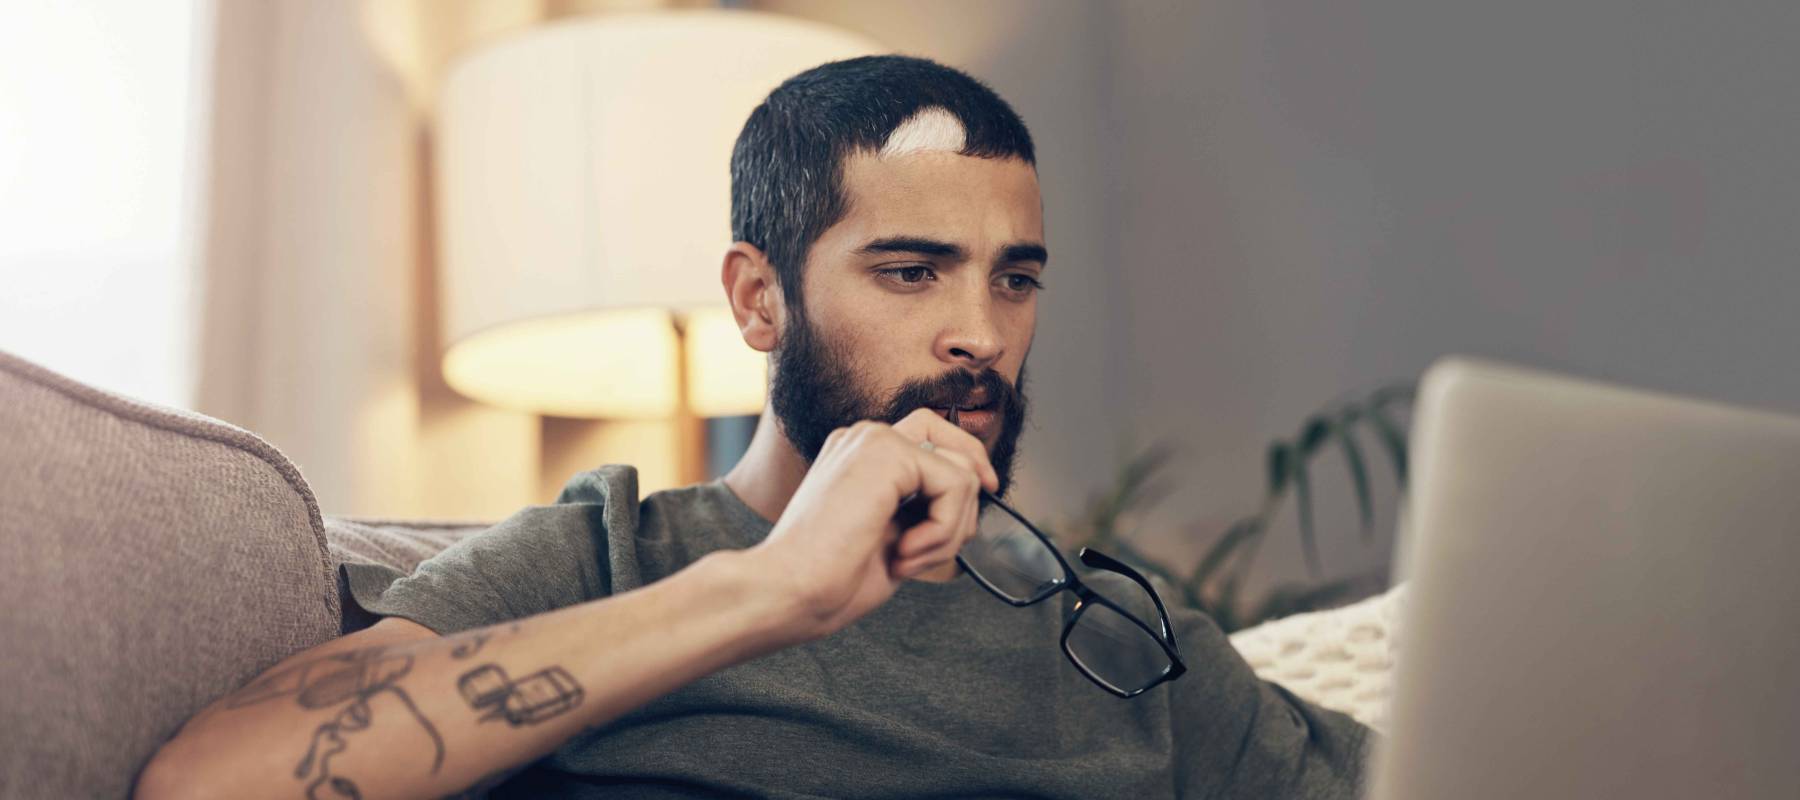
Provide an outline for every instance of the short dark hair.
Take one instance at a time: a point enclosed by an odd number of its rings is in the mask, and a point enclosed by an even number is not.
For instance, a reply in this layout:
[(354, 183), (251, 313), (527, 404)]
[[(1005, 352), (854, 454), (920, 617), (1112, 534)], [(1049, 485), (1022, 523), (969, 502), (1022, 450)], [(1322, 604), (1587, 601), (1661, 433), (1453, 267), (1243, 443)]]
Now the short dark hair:
[(801, 274), (810, 246), (848, 211), (842, 183), (842, 160), (855, 152), (880, 150), (894, 130), (923, 109), (941, 108), (960, 121), (965, 133), (962, 155), (986, 158), (1017, 158), (1036, 166), (1031, 136), (1020, 117), (992, 89), (966, 73), (923, 58), (883, 54), (832, 62), (807, 70), (781, 83), (750, 115), (736, 141), (731, 160), (731, 222), (733, 239), (759, 247), (773, 264), (792, 313), (802, 313)]

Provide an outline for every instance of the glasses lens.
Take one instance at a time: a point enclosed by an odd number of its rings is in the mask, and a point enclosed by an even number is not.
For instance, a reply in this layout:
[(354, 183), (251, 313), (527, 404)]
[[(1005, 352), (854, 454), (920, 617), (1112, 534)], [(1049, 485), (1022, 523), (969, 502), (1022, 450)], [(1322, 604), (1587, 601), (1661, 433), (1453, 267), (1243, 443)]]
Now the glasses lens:
[[(1132, 692), (1150, 685), (1171, 666), (1171, 660), (1159, 640), (1143, 627), (1107, 605), (1091, 603), (1084, 606), (1069, 633), (1066, 646), (1074, 659), (1097, 678), (1122, 692)], [(1107, 599), (1132, 612), (1150, 626), (1160, 625), (1154, 604), (1141, 586), (1129, 580), (1117, 580), (1095, 586)]]
[(989, 504), (983, 510), (976, 535), (966, 543), (960, 554), (966, 566), (1010, 600), (1017, 602), (1033, 600), (1063, 584), (1066, 577), (1061, 563), (1047, 545), (1016, 518), (999, 507)]

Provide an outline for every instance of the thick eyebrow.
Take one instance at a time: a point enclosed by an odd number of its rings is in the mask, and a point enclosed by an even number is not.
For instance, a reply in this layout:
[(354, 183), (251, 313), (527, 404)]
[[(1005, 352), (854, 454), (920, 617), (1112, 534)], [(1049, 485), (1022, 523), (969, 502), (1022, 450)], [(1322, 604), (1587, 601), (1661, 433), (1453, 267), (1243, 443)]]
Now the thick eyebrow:
[(1041, 265), (1047, 264), (1048, 256), (1047, 250), (1043, 245), (1035, 243), (1016, 243), (1002, 247), (997, 262), (1003, 264), (1025, 262), (1035, 262)]
[[(955, 243), (918, 236), (906, 236), (902, 235), (872, 240), (855, 251), (858, 255), (870, 255), (888, 253), (904, 253), (946, 258), (959, 261), (967, 259), (967, 250)], [(1000, 264), (1031, 262), (1046, 264), (1048, 259), (1047, 248), (1033, 241), (1006, 245), (1000, 248), (996, 261)]]
[(872, 240), (854, 252), (861, 255), (869, 255), (885, 253), (905, 253), (963, 260), (967, 257), (967, 251), (958, 244), (917, 236), (894, 236)]

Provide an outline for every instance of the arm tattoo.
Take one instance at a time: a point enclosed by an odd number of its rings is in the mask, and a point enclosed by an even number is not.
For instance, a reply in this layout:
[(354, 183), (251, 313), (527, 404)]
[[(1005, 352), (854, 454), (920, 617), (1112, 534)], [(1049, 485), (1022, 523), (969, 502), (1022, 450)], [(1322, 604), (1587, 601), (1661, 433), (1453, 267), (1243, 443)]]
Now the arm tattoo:
[[(495, 633), (493, 627), (474, 631), (462, 636), (455, 637), (462, 640), (451, 652), (451, 657), (457, 659), (467, 659), (482, 649), (485, 644), (492, 639)], [(517, 633), (520, 627), (520, 623), (514, 622), (508, 626), (507, 633)]]
[(451, 657), (457, 659), (464, 659), (470, 657), (481, 649), (491, 637), (490, 633), (479, 631), (470, 635), (468, 639), (458, 644), (450, 653)]
[(541, 722), (578, 707), (585, 693), (570, 673), (558, 666), (552, 666), (517, 680), (510, 679), (504, 670), (496, 664), (485, 664), (463, 674), (458, 682), (460, 693), (473, 709), (486, 712), (480, 721), (502, 718), (515, 727)]
[[(331, 773), (331, 760), (347, 748), (346, 735), (368, 729), (371, 723), (371, 701), (386, 693), (400, 702), (432, 740), (435, 752), (431, 773), (438, 774), (446, 757), (443, 738), (398, 682), (411, 671), (414, 657), (380, 645), (307, 660), (258, 678), (228, 697), (224, 707), (234, 709), (292, 696), (303, 709), (322, 710), (349, 703), (314, 731), (310, 747), (295, 768), (295, 778), (310, 781), (306, 788), (308, 798), (361, 798), (360, 789), (353, 780)], [(488, 712), (480, 721), (504, 717), (514, 727), (540, 722), (577, 707), (584, 693), (571, 675), (560, 667), (551, 667), (513, 682), (498, 665), (486, 664), (464, 674), (458, 682), (462, 695), (474, 709)], [(466, 659), (477, 653), (493, 638), (495, 630), (485, 629), (466, 635), (450, 652), (452, 659)], [(491, 788), (510, 774), (504, 770), (469, 788), (476, 792)], [(516, 633), (520, 626), (514, 622), (506, 632)]]
[(327, 797), (361, 798), (360, 790), (352, 780), (331, 773), (331, 760), (347, 747), (345, 735), (367, 729), (371, 722), (370, 700), (389, 693), (403, 705), (432, 740), (435, 749), (432, 774), (439, 772), (445, 756), (444, 741), (433, 724), (427, 719), (397, 682), (413, 668), (412, 655), (387, 653), (383, 646), (334, 654), (288, 667), (253, 681), (226, 701), (227, 708), (239, 708), (280, 697), (293, 696), (301, 707), (314, 710), (330, 708), (348, 702), (340, 712), (314, 730), (311, 745), (295, 769), (295, 778), (309, 780), (307, 795), (315, 800)]

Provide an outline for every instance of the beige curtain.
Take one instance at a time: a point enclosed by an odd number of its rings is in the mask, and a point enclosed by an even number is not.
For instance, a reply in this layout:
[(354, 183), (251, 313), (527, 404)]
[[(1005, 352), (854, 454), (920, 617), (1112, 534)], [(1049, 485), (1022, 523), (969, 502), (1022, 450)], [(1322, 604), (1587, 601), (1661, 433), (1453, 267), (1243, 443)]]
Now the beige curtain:
[[(532, 502), (543, 502), (569, 473), (608, 460), (643, 461), (644, 440), (654, 450), (658, 433), (539, 418), (482, 406), (453, 394), (439, 377), (431, 214), (429, 109), (442, 69), (457, 52), (530, 25), (619, 4), (474, 0), (262, 0), (219, 3), (206, 227), (202, 248), (202, 310), (197, 408), (268, 438), (299, 465), (329, 514), (496, 519)], [(608, 451), (621, 435), (640, 443), (637, 450)], [(647, 484), (669, 482), (653, 473)]]

